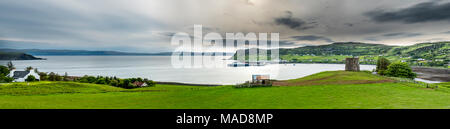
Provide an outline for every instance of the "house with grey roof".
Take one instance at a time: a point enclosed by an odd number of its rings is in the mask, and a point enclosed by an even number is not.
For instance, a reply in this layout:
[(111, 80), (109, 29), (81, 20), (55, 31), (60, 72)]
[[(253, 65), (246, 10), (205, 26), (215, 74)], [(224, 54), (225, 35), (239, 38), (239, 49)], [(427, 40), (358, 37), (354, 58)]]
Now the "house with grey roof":
[(11, 73), (7, 75), (15, 80), (12, 82), (25, 82), (26, 78), (28, 78), (28, 76), (33, 75), (37, 80), (41, 80), (40, 79), (39, 73), (38, 75), (34, 70), (26, 71), (19, 71), (13, 70), (9, 72)]

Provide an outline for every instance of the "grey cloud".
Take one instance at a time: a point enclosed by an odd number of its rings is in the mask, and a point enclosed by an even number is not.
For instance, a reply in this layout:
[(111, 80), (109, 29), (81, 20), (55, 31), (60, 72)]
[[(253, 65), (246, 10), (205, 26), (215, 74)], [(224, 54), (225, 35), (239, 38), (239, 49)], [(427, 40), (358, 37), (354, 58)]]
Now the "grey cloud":
[(331, 42), (335, 42), (331, 39), (326, 37), (320, 36), (311, 35), (307, 35), (305, 36), (294, 36), (290, 37), (296, 39), (294, 40), (305, 41), (322, 41)]
[(345, 23), (344, 25), (348, 26), (349, 27), (353, 27), (355, 25), (351, 23)]
[(298, 18), (294, 18), (291, 11), (286, 11), (287, 15), (287, 16), (275, 18), (275, 22), (277, 25), (281, 25), (286, 26), (292, 29), (299, 30), (304, 30), (314, 28), (314, 26), (309, 23), (308, 23), (303, 20)]
[(159, 32), (158, 34), (162, 36), (171, 37), (172, 37), (177, 33), (173, 32)]
[(379, 10), (371, 11), (364, 14), (369, 17), (376, 22), (382, 23), (385, 22), (392, 22), (415, 23), (427, 22), (438, 21), (446, 21), (444, 20), (450, 21), (450, 3), (446, 3), (440, 4), (436, 1), (432, 2), (426, 2), (417, 4), (411, 7), (398, 10), (394, 11)]
[(402, 32), (399, 32), (395, 33), (391, 33), (383, 34), (378, 36), (370, 37), (365, 38), (365, 40), (372, 41), (381, 41), (381, 39), (392, 38), (404, 38), (413, 37), (425, 35), (426, 34), (420, 33), (412, 33)]
[[(1, 38), (15, 38), (35, 40), (44, 40), (53, 43), (57, 43), (63, 46), (67, 45), (68, 46), (72, 45), (85, 46), (88, 44), (97, 44), (105, 46), (122, 46), (125, 42), (142, 43), (142, 44), (151, 40), (148, 39), (140, 38), (127, 38), (129, 34), (144, 33), (151, 29), (164, 27), (164, 24), (161, 23), (150, 17), (127, 11), (114, 10), (106, 11), (103, 9), (94, 10), (87, 13), (71, 8), (66, 8), (47, 1), (41, 1), (37, 2), (33, 1), (0, 1), (0, 31)], [(37, 45), (43, 43), (32, 43), (38, 46), (46, 45)], [(102, 8), (109, 9), (109, 7), (100, 7)], [(64, 43), (60, 41), (68, 41)]]
[(382, 36), (387, 37), (414, 37), (424, 35), (420, 33), (410, 33), (400, 32), (398, 33), (390, 33), (382, 35)]
[[(193, 0), (188, 2), (173, 0), (131, 1), (117, 0), (112, 1), (104, 0), (78, 0), (74, 1), (42, 0), (0, 0), (0, 39), (8, 40), (15, 39), (6, 43), (0, 43), (0, 46), (20, 46), (46, 48), (56, 47), (61, 48), (82, 48), (99, 50), (108, 48), (116, 50), (134, 51), (138, 48), (147, 49), (151, 51), (162, 51), (158, 48), (173, 48), (177, 46), (170, 46), (170, 37), (176, 32), (193, 32), (191, 27), (195, 24), (203, 24), (203, 33), (214, 32), (222, 33), (229, 32), (261, 32), (280, 33), (280, 46), (298, 46), (303, 41), (325, 42), (340, 41), (378, 41), (375, 43), (397, 44), (396, 38), (419, 36), (425, 34), (419, 38), (428, 39), (439, 37), (449, 40), (445, 35), (450, 34), (449, 30), (441, 30), (450, 27), (448, 20), (449, 10), (449, 0), (445, 0), (430, 2), (421, 2), (406, 0), (385, 1), (381, 2), (374, 0), (352, 0), (344, 2), (333, 0), (283, 0), (279, 1), (267, 0), (238, 0), (219, 2), (208, 2), (200, 0)], [(214, 7), (206, 10), (192, 6), (185, 7), (186, 3), (203, 7)], [(442, 21), (431, 24), (404, 24), (407, 23), (419, 23), (428, 21)], [(403, 42), (414, 42), (415, 38), (408, 39), (404, 38)], [(375, 4), (386, 9), (384, 10), (376, 10)], [(393, 22), (393, 24), (373, 24), (379, 22)], [(16, 43), (19, 41), (36, 41), (31, 43)], [(411, 2), (416, 2), (409, 6), (404, 6)], [(409, 34), (401, 33), (394, 32), (409, 32)], [(284, 11), (283, 15), (278, 14)], [(122, 46), (129, 46), (129, 49)], [(290, 36), (300, 36), (295, 38)]]
[(279, 41), (279, 46), (294, 46), (297, 45), (293, 42), (287, 41)]
[(372, 41), (379, 41), (379, 39), (375, 37), (368, 37), (366, 38), (365, 39), (365, 40)]

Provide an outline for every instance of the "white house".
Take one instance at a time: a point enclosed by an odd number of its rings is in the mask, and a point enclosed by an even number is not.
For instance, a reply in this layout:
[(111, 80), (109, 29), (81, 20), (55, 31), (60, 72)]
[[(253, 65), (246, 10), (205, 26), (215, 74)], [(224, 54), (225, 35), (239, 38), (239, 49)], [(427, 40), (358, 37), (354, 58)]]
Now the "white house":
[(26, 71), (19, 71), (13, 70), (9, 72), (11, 73), (7, 75), (15, 80), (12, 82), (25, 82), (26, 78), (28, 78), (28, 76), (33, 75), (37, 80), (41, 80), (40, 79), (39, 73), (38, 75), (34, 70)]

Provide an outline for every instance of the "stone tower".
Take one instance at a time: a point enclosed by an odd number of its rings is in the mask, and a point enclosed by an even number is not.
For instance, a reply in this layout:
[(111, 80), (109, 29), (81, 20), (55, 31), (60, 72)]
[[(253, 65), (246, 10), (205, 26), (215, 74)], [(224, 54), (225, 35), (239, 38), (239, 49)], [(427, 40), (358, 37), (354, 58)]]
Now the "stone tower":
[(360, 71), (359, 60), (359, 58), (346, 58), (346, 63), (345, 70), (348, 71)]

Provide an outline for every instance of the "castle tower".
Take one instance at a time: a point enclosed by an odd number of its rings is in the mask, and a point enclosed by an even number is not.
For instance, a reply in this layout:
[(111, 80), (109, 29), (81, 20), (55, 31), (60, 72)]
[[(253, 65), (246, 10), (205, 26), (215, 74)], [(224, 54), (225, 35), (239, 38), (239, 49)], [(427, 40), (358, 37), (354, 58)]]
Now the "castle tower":
[(359, 60), (359, 58), (346, 58), (346, 63), (345, 70), (348, 71), (360, 71)]

